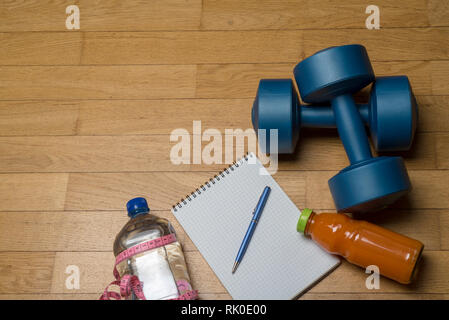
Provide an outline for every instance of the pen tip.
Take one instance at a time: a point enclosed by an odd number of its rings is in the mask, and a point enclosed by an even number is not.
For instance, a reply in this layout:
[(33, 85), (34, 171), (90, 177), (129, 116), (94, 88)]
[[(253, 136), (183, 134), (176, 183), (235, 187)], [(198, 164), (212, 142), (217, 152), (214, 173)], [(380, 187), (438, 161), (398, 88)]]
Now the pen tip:
[(232, 274), (234, 274), (239, 264), (238, 262), (235, 262), (233, 267), (232, 270)]

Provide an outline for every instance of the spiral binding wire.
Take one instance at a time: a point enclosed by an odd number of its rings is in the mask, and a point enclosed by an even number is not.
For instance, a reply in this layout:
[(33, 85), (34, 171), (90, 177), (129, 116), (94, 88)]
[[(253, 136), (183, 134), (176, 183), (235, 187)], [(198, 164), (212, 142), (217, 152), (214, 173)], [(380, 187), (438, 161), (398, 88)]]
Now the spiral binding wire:
[(238, 160), (233, 162), (233, 163), (205, 182), (184, 198), (183, 198), (177, 203), (172, 207), (174, 212), (177, 212), (181, 208), (186, 205), (191, 201), (196, 198), (208, 189), (210, 188), (216, 183), (223, 179), (241, 165), (244, 161), (248, 161), (249, 157), (253, 157), (253, 154), (246, 153), (242, 158)]

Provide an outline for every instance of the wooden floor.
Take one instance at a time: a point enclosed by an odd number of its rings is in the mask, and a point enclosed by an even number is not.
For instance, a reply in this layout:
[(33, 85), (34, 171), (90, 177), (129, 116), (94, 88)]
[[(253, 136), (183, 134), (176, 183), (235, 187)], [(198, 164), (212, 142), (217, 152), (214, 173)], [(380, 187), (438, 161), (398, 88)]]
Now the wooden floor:
[[(260, 78), (291, 78), (294, 64), (316, 51), (335, 44), (360, 43), (366, 46), (377, 75), (409, 75), (420, 106), (419, 128), (412, 151), (403, 154), (415, 189), (387, 211), (368, 215), (367, 219), (422, 241), (425, 245), (423, 266), (416, 283), (407, 287), (382, 278), (380, 291), (365, 288), (366, 275), (363, 270), (345, 263), (301, 298), (308, 299), (449, 299), (449, 1), (443, 0), (375, 1), (381, 11), (381, 30), (367, 30), (365, 9), (372, 1), (357, 0), (343, 1), (315, 0), (282, 1), (276, 0), (143, 0), (139, 1), (44, 0), (40, 1), (0, 1), (0, 299), (96, 299), (112, 279), (113, 257), (112, 246), (115, 235), (127, 220), (124, 208), (126, 201), (135, 196), (147, 196), (153, 212), (172, 221), (183, 244), (194, 286), (204, 299), (231, 298), (170, 212), (171, 206), (225, 165), (173, 165), (170, 161), (170, 132), (179, 127), (192, 132), (192, 120), (202, 120), (202, 129), (250, 128), (250, 108)], [(336, 131), (303, 131), (301, 143), (294, 156), (282, 158), (275, 178), (299, 208), (310, 207), (318, 210), (332, 210), (334, 206), (327, 185), (327, 179), (348, 163)], [(81, 30), (65, 30), (65, 7), (75, 3), (81, 10)], [(81, 272), (80, 288), (72, 291), (65, 286), (68, 265), (78, 265)]]

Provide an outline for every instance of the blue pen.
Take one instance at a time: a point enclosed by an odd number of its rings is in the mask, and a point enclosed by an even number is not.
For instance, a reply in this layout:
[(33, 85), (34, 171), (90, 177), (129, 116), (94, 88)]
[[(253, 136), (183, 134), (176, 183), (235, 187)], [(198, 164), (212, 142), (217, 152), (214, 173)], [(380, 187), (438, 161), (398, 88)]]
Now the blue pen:
[(258, 202), (256, 207), (253, 213), (253, 217), (248, 228), (241, 245), (236, 258), (232, 271), (233, 274), (236, 270), (245, 253), (253, 234), (266, 202), (270, 193), (271, 189), (270, 187), (266, 186), (261, 195)]

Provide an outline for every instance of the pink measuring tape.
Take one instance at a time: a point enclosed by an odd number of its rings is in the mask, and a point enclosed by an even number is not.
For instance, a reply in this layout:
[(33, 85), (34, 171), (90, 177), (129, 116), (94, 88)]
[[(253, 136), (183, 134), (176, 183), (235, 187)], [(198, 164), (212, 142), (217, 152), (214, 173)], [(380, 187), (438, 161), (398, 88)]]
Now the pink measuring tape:
[[(117, 255), (114, 267), (113, 274), (116, 280), (111, 282), (104, 291), (99, 300), (108, 300), (112, 299), (119, 300), (123, 297), (127, 297), (133, 293), (141, 300), (146, 300), (145, 296), (143, 292), (142, 284), (137, 276), (126, 274), (121, 278), (116, 266), (123, 261), (137, 254), (169, 244), (175, 242), (176, 238), (175, 234), (170, 234), (165, 236), (142, 243), (125, 250), (118, 255)], [(176, 298), (169, 300), (193, 300), (198, 298), (198, 292), (195, 290), (186, 290), (188, 283), (183, 283), (187, 281), (181, 281), (177, 284), (180, 292), (184, 291), (186, 292)], [(109, 290), (110, 285), (117, 285), (120, 289), (120, 294)]]

